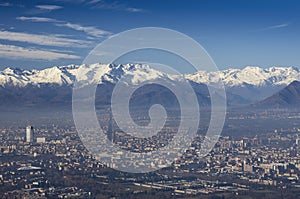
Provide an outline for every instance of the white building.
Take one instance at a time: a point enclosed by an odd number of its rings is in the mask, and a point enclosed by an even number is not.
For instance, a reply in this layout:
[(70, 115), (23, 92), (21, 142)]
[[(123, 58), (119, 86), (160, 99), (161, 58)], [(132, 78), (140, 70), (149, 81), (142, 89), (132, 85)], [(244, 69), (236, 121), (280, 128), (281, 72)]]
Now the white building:
[(45, 143), (46, 142), (46, 138), (44, 137), (37, 137), (36, 140), (37, 143)]
[(35, 142), (34, 141), (34, 130), (32, 126), (27, 126), (26, 129), (26, 142), (31, 143)]

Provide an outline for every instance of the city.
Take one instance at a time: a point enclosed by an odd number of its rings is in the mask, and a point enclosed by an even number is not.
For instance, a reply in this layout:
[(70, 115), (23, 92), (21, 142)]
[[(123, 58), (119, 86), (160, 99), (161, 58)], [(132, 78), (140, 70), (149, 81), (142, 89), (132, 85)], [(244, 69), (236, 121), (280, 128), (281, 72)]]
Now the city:
[[(221, 136), (214, 148), (207, 156), (198, 158), (199, 150), (203, 137), (200, 133), (189, 149), (175, 162), (169, 167), (154, 172), (142, 174), (133, 174), (121, 172), (111, 169), (94, 158), (83, 146), (74, 127), (66, 125), (65, 128), (53, 126), (37, 128), (31, 126), (1, 129), (1, 177), (1, 198), (8, 198), (93, 198), (122, 197), (126, 196), (137, 197), (192, 197), (216, 197), (231, 198), (238, 195), (248, 195), (257, 191), (264, 196), (264, 191), (269, 190), (270, 194), (282, 194), (288, 196), (286, 192), (297, 194), (299, 185), (300, 165), (299, 153), (300, 149), (300, 128), (276, 129), (270, 132), (251, 136), (242, 135), (238, 137)], [(119, 140), (126, 140), (123, 146), (136, 151), (145, 150), (144, 146), (138, 149), (135, 144), (128, 144), (134, 140), (120, 139), (121, 133), (118, 137), (114, 135), (115, 142)], [(112, 130), (111, 122), (104, 128)], [(168, 140), (168, 136), (162, 136), (160, 140)]]
[(28, 1), (14, 0), (0, 0), (0, 199), (178, 199), (300, 199), (300, 65), (299, 61), (300, 43), (300, 1), (290, 0), (188, 0), (32, 0)]

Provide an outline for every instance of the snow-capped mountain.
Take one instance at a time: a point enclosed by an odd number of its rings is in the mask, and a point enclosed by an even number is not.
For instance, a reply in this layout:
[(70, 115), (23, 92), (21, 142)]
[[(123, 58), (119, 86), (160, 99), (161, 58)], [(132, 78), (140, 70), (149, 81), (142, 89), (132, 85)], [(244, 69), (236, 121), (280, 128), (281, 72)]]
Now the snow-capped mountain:
[(298, 68), (294, 67), (275, 67), (275, 66), (265, 69), (257, 67), (252, 66), (248, 66), (243, 69), (229, 69), (217, 72), (210, 72), (200, 71), (194, 74), (187, 75), (187, 78), (195, 82), (200, 83), (213, 83), (217, 82), (221, 79), (226, 87), (242, 87), (248, 85), (256, 87), (269, 86), (278, 86), (283, 85), (285, 86), (296, 80), (300, 80), (300, 72)]
[[(84, 80), (96, 83), (108, 82), (115, 83), (124, 75), (130, 75), (133, 84), (140, 82), (157, 78), (163, 78), (176, 79), (177, 77), (173, 75), (169, 75), (153, 69), (146, 65), (141, 64), (111, 65), (107, 64), (94, 64), (89, 66), (81, 65), (57, 66), (40, 70), (27, 70), (8, 68), (0, 72), (0, 86), (10, 85), (19, 86), (46, 84), (69, 85), (73, 84), (76, 79), (80, 81)], [(184, 75), (186, 78), (194, 82), (199, 83), (212, 84), (222, 80), (225, 86), (229, 88), (234, 87), (240, 87), (251, 86), (255, 87), (272, 86), (285, 86), (296, 80), (300, 80), (300, 72), (298, 68), (294, 67), (272, 67), (264, 69), (262, 68), (249, 66), (243, 69), (230, 69), (214, 72), (199, 71), (193, 74)], [(90, 79), (91, 75), (89, 74), (92, 68), (94, 74), (92, 75), (93, 79)]]
[(241, 97), (247, 99), (251, 102), (259, 101), (265, 99), (294, 81), (300, 80), (300, 72), (298, 68), (294, 67), (272, 67), (264, 69), (257, 67), (249, 66), (242, 69), (229, 69), (221, 71), (215, 72), (210, 72), (200, 71), (194, 74), (187, 75), (187, 78), (194, 82), (201, 83), (208, 83), (212, 84), (218, 82), (219, 80), (223, 81), (226, 88), (227, 92)]
[(1, 72), (0, 73), (0, 85), (5, 87), (6, 85), (13, 86), (23, 87), (29, 85), (51, 84), (62, 85), (71, 85), (76, 81), (86, 81), (89, 83), (95, 83), (100, 84), (104, 82), (116, 83), (123, 75), (129, 76), (132, 84), (137, 84), (143, 81), (159, 78), (166, 78), (173, 79), (177, 77), (169, 75), (153, 69), (146, 65), (140, 64), (113, 65), (107, 64), (93, 64), (88, 66), (86, 65), (81, 65), (57, 66), (41, 70), (27, 70), (8, 68)]
[[(8, 68), (0, 72), (0, 102), (11, 101), (10, 98), (14, 98), (16, 101), (29, 100), (32, 102), (37, 102), (42, 99), (45, 100), (53, 100), (59, 102), (69, 99), (72, 93), (71, 87), (76, 80), (85, 83), (96, 83), (101, 85), (114, 84), (120, 80), (123, 75), (127, 75), (131, 84), (137, 84), (144, 81), (162, 78), (172, 81), (180, 80), (182, 77), (175, 75), (170, 75), (156, 70), (144, 64), (135, 64), (117, 65), (101, 64), (79, 65), (57, 66), (41, 70), (27, 70)], [(300, 80), (300, 72), (298, 68), (292, 67), (272, 67), (265, 69), (257, 67), (247, 67), (243, 69), (229, 69), (216, 72), (198, 71), (197, 73), (184, 75), (185, 77), (193, 83), (192, 87), (197, 91), (197, 95), (202, 97), (202, 101), (208, 102), (209, 98), (207, 91), (204, 87), (204, 84), (210, 84), (212, 85), (220, 80), (223, 82), (226, 88), (228, 103), (234, 105), (239, 104), (252, 103), (263, 99), (270, 96), (291, 83), (296, 80)], [(103, 86), (102, 95), (109, 93), (113, 88), (109, 86)]]

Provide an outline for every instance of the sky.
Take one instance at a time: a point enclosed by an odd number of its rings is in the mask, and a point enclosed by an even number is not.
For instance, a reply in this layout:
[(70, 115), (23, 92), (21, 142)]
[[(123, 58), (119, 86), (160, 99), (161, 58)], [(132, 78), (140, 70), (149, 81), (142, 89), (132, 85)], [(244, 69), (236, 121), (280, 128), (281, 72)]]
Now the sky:
[(115, 34), (134, 28), (149, 27), (160, 27), (172, 29), (183, 33), (200, 43), (210, 55), (220, 69), (235, 68), (241, 68), (248, 66), (268, 67), (273, 66), (300, 66), (300, 1), (293, 0), (205, 0), (80, 0), (30, 0), (26, 1), (0, 1), (0, 69), (2, 70), (7, 67), (18, 67), (26, 69), (40, 69), (48, 67), (72, 64), (81, 64), (86, 56), (96, 45)]

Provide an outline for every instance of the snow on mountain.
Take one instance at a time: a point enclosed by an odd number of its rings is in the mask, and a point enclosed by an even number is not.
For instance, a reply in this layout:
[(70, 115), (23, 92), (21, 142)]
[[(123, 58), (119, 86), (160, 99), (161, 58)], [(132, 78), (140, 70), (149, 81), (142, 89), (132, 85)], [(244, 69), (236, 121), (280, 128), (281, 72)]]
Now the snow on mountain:
[[(131, 77), (131, 83), (136, 84), (148, 80), (159, 78), (167, 78), (173, 80), (179, 78), (179, 76), (169, 75), (153, 69), (146, 65), (142, 64), (110, 65), (97, 63), (99, 64), (85, 65), (81, 65), (57, 66), (41, 70), (27, 70), (8, 68), (0, 72), (0, 86), (12, 85), (22, 87), (30, 84), (33, 85), (47, 84), (70, 85), (74, 83), (75, 79), (79, 81), (85, 81), (89, 83), (98, 83), (109, 82), (114, 83), (118, 81), (123, 75), (127, 75)], [(292, 67), (272, 67), (264, 69), (262, 68), (249, 66), (243, 69), (229, 69), (217, 72), (198, 71), (197, 73), (185, 75), (186, 78), (197, 83), (216, 83), (221, 79), (226, 87), (242, 87), (250, 85), (255, 87), (287, 85), (296, 80), (300, 80), (300, 72), (298, 68)]]
[(242, 69), (229, 69), (217, 72), (210, 72), (200, 71), (194, 74), (188, 75), (186, 77), (191, 80), (200, 83), (216, 83), (221, 79), (226, 87), (243, 87), (246, 85), (250, 85), (255, 87), (266, 86), (272, 86), (287, 85), (296, 80), (300, 80), (300, 72), (298, 68), (294, 67), (276, 67), (274, 66), (269, 68), (263, 69), (264, 68), (254, 67), (249, 66)]
[(88, 66), (84, 65), (80, 66), (75, 69), (68, 70), (69, 73), (76, 77), (77, 81), (86, 81), (90, 83), (96, 83), (100, 84), (104, 82), (116, 83), (118, 81), (124, 76), (129, 77), (132, 84), (139, 84), (137, 83), (160, 78), (164, 78), (173, 79), (174, 77), (153, 69), (148, 66), (149, 65), (138, 64), (114, 65), (110, 64), (93, 64)]
[(72, 80), (58, 67), (51, 67), (53, 68), (49, 68), (42, 70), (24, 70), (16, 68), (17, 69), (8, 68), (1, 72), (0, 73), (0, 84), (3, 86), (10, 85), (17, 86), (21, 86), (19, 87), (25, 86), (29, 84), (35, 85), (49, 83), (53, 83), (61, 85), (64, 84), (68, 84), (72, 83)]
[(24, 70), (16, 68), (8, 68), (0, 72), (0, 85), (4, 86), (9, 85), (17, 86), (22, 87), (30, 84), (33, 85), (46, 84), (69, 85), (73, 84), (75, 80), (81, 81), (85, 81), (88, 83), (96, 83), (100, 84), (104, 82), (108, 82), (115, 83), (124, 75), (128, 75), (130, 77), (131, 83), (136, 84), (143, 81), (150, 80), (158, 78), (166, 77), (173, 80), (173, 77), (153, 69), (146, 65), (140, 64), (113, 65), (105, 64), (93, 64), (88, 66), (86, 65), (81, 65), (57, 66), (41, 70)]

